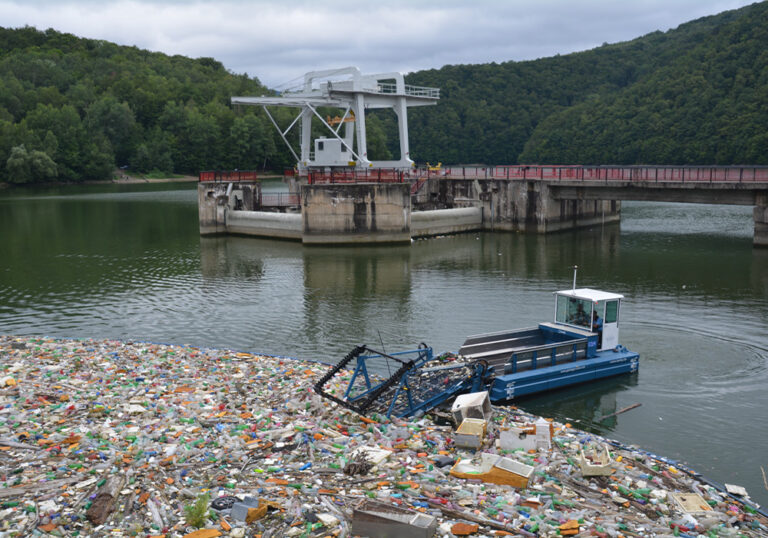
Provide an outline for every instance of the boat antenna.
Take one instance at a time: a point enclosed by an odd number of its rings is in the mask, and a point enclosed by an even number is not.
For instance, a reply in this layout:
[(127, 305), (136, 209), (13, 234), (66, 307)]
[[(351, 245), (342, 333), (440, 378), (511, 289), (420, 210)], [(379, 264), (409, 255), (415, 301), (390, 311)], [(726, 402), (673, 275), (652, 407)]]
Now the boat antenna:
[(573, 291), (575, 291), (576, 287), (576, 282), (578, 265), (574, 265), (573, 268), (574, 271), (573, 276)]

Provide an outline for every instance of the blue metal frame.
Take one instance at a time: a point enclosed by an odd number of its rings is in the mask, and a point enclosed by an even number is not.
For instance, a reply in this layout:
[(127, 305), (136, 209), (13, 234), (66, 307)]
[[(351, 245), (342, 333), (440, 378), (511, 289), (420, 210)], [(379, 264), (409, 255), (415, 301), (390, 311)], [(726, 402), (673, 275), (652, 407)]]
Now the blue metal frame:
[[(429, 347), (412, 350), (403, 351), (390, 354), (358, 355), (355, 369), (344, 394), (344, 399), (354, 402), (366, 397), (385, 383), (385, 380), (375, 385), (372, 385), (366, 364), (367, 360), (378, 358), (393, 358), (398, 362), (405, 364), (410, 361), (404, 360), (400, 360), (395, 357), (417, 355), (416, 359), (411, 359), (413, 362), (411, 369), (419, 368), (429, 361), (433, 359), (433, 349)], [(350, 399), (350, 393), (358, 376), (362, 374), (364, 377), (366, 390)], [(404, 385), (402, 379), (400, 385)]]
[[(315, 389), (320, 395), (363, 415), (375, 409), (389, 418), (393, 415), (402, 418), (425, 412), (463, 392), (484, 390), (487, 375), (493, 372), (483, 360), (472, 363), (451, 363), (430, 369), (422, 368), (434, 359), (433, 349), (425, 345), (417, 349), (387, 354), (362, 346), (357, 347), (319, 381), (315, 384)], [(336, 397), (324, 390), (324, 384), (353, 360), (357, 361), (342, 398)], [(381, 382), (374, 382), (367, 362), (375, 359), (384, 359), (394, 361), (400, 365), (395, 372)], [(411, 375), (425, 375), (444, 376), (450, 382), (447, 386), (439, 384), (430, 384), (428, 380), (420, 378), (417, 384)], [(355, 384), (359, 385), (363, 383), (362, 391), (354, 395)], [(385, 412), (382, 406), (386, 406)]]

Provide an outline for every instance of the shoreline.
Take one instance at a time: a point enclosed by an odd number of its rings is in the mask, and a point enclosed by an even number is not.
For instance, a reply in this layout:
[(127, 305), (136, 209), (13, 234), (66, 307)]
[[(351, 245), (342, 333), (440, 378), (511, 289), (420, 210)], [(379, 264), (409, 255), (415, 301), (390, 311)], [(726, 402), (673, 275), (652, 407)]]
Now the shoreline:
[[(0, 182), (0, 190), (16, 187), (43, 187), (50, 186), (54, 187), (84, 185), (100, 185), (121, 184), (125, 185), (140, 184), (188, 183), (195, 183), (199, 182), (199, 177), (190, 175), (184, 175), (180, 177), (152, 178), (146, 178), (124, 174), (120, 175), (124, 177), (118, 177), (108, 180), (85, 180), (81, 182), (50, 182), (27, 184), (17, 184), (6, 182)], [(279, 174), (265, 174), (259, 176), (259, 179), (280, 179), (285, 177)]]
[[(22, 534), (36, 529), (70, 535), (108, 534), (112, 528), (182, 537), (194, 530), (185, 519), (185, 508), (207, 491), (213, 499), (237, 496), (241, 504), (253, 498), (261, 515), (249, 523), (238, 520), (236, 512), (214, 512), (203, 527), (227, 533), (229, 528), (294, 536), (312, 528), (318, 533), (346, 535), (355, 524), (355, 507), (371, 499), (434, 517), (442, 535), (450, 534), (457, 524), (476, 525), (475, 536), (494, 536), (496, 532), (528, 536), (566, 534), (611, 536), (720, 531), (755, 536), (768, 532), (768, 518), (750, 504), (717, 490), (711, 482), (671, 460), (554, 422), (550, 449), (502, 451), (496, 446), (502, 426), (531, 423), (540, 418), (515, 408), (496, 408), (480, 451), (535, 469), (526, 487), (517, 488), (453, 476), (444, 461), (479, 457), (479, 453), (456, 445), (455, 431), (425, 418), (404, 420), (359, 416), (320, 397), (310, 389), (329, 366), (297, 359), (227, 350), (128, 341), (0, 336), (0, 472), (7, 486), (0, 493), (0, 518)], [(595, 446), (611, 450), (611, 474), (585, 478), (579, 462), (580, 450)], [(94, 516), (95, 496), (118, 483), (110, 509), (102, 522)], [(360, 450), (384, 458), (374, 468), (345, 472)], [(705, 503), (686, 515), (673, 500), (678, 491), (697, 496)]]

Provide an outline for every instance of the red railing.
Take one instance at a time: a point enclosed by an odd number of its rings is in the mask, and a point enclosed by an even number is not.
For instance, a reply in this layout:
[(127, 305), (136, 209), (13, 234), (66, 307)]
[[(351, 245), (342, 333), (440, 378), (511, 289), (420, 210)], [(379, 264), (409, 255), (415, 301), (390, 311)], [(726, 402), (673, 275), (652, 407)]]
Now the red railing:
[(489, 167), (478, 166), (462, 167), (445, 167), (443, 175), (450, 178), (485, 179), (505, 179), (603, 181), (654, 182), (768, 182), (768, 166), (619, 166), (513, 165)]
[(323, 172), (308, 172), (308, 184), (333, 184), (356, 183), (402, 183), (410, 180), (402, 170), (394, 169), (377, 169), (360, 171), (354, 170), (350, 170)]
[(237, 170), (231, 171), (216, 170), (212, 171), (203, 171), (199, 172), (199, 182), (222, 182), (245, 181), (255, 181), (258, 179), (256, 171), (241, 171)]
[(414, 195), (418, 193), (426, 182), (427, 182), (427, 178), (425, 177), (420, 177), (416, 179), (416, 181), (411, 184), (411, 194)]

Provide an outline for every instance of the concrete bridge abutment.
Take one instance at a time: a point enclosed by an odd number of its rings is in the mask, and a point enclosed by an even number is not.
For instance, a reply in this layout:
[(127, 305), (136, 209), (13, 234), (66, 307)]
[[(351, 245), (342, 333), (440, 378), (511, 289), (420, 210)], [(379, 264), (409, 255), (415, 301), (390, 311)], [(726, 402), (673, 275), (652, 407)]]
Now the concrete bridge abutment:
[(621, 200), (658, 201), (753, 206), (754, 232), (753, 245), (768, 248), (768, 184), (753, 182), (671, 182), (585, 181), (478, 178), (454, 178), (441, 176), (431, 178), (412, 194), (409, 183), (349, 183), (293, 185), (293, 189), (301, 188), (301, 211), (296, 207), (285, 212), (260, 211), (260, 184), (239, 182), (201, 182), (198, 186), (199, 221), (201, 235), (230, 233), (292, 239), (313, 244), (404, 243), (416, 237), (482, 230), (535, 233), (549, 233), (583, 227), (597, 226), (620, 221)]
[(472, 180), (444, 178), (440, 180), (441, 184), (439, 201), (448, 207), (483, 207), (483, 230), (535, 233), (550, 233), (570, 229), (604, 224), (620, 220), (621, 203), (616, 200), (576, 199), (559, 198), (548, 182), (535, 180), (478, 179)]
[(768, 193), (761, 193), (756, 196), (756, 204), (753, 209), (754, 230), (753, 241), (754, 246), (764, 247), (768, 247)]

